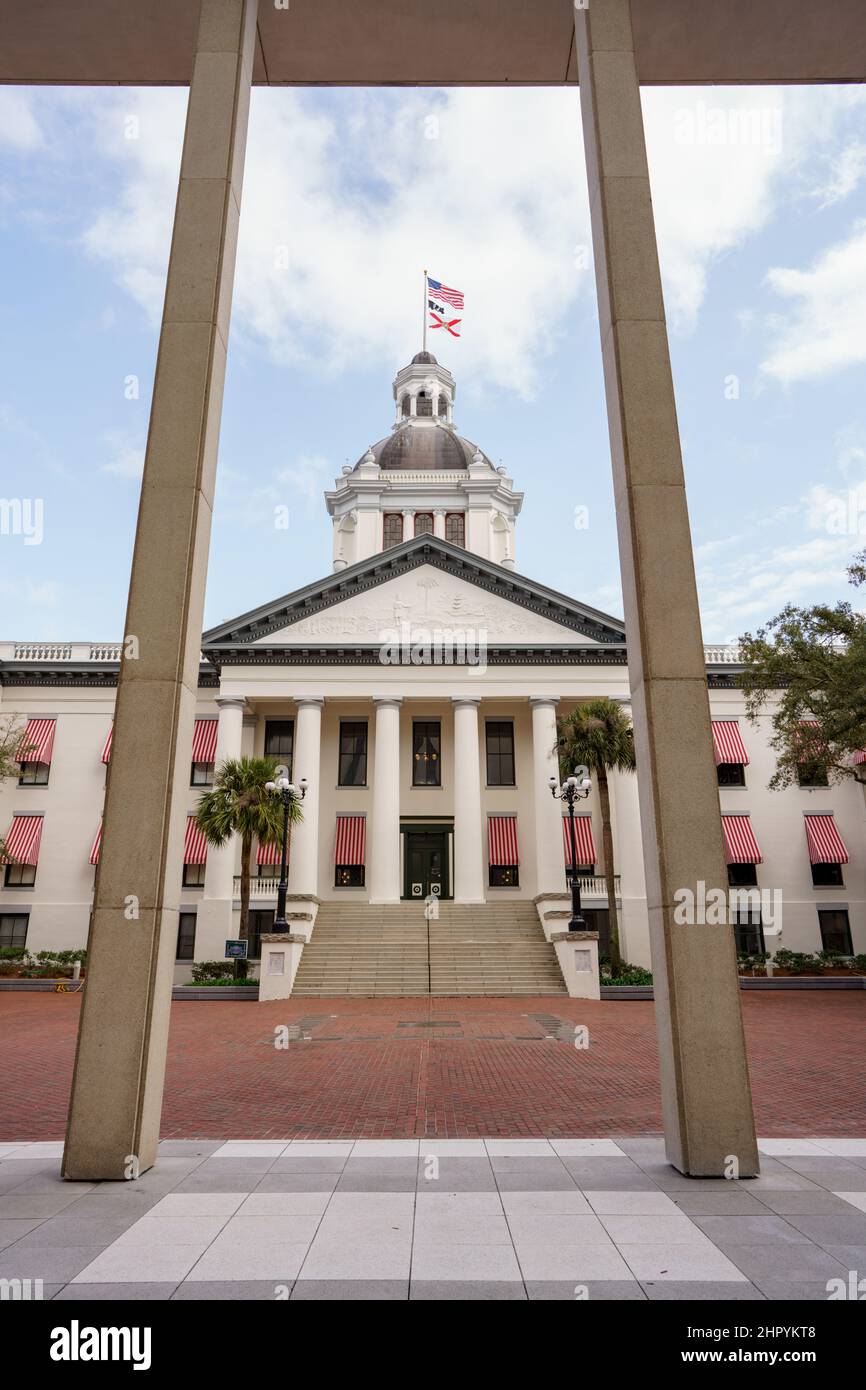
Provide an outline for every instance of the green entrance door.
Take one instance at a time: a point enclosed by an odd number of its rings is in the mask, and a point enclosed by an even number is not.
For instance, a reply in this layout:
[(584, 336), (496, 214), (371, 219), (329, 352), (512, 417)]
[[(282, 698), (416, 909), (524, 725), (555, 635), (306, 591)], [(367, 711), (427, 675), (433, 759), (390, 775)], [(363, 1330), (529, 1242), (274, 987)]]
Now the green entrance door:
[(407, 828), (405, 832), (405, 866), (404, 897), (423, 900), (429, 895), (445, 898), (450, 897), (448, 853), (448, 834), (446, 830), (422, 828), (417, 829)]

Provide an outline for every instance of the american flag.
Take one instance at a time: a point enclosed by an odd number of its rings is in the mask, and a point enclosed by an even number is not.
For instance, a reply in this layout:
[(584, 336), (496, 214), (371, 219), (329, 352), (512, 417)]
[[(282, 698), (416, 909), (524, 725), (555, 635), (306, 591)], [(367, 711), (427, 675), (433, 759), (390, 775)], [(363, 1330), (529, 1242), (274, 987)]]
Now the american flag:
[(456, 309), (464, 309), (464, 296), (462, 292), (447, 286), (428, 276), (428, 288), (435, 298), (442, 300)]

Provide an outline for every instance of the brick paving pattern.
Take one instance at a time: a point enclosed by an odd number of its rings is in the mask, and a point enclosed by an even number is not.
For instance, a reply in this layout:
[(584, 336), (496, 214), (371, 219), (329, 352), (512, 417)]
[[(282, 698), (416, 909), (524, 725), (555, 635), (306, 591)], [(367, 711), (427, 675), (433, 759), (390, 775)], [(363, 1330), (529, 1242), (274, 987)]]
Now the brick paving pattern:
[[(162, 1131), (166, 1138), (332, 1139), (351, 1138), (646, 1135), (661, 1131), (652, 1003), (585, 1002), (550, 996), (500, 998), (298, 999), (274, 1003), (174, 1003)], [(866, 994), (817, 992), (745, 993), (743, 1001), (758, 1132), (770, 1136), (866, 1136)], [(8, 1078), (0, 1099), (0, 1141), (53, 1140), (63, 1135), (80, 1002), (76, 995), (8, 992), (0, 995), (0, 1040)], [(589, 1031), (589, 1048), (574, 1047), (574, 1028), (585, 1024)], [(275, 1029), (288, 1029), (287, 1047), (275, 1048)]]
[(156, 1165), (135, 1182), (65, 1183), (58, 1177), (59, 1143), (0, 1144), (0, 1280), (42, 1280), (37, 1297), (61, 1301), (173, 1299), (181, 1300), (514, 1299), (824, 1301), (850, 1295), (851, 1272), (866, 1268), (866, 1139), (763, 1140), (760, 1177), (746, 1181), (686, 1179), (665, 1162), (660, 1139), (623, 1137), (612, 1139), (552, 1139), (162, 1142)]

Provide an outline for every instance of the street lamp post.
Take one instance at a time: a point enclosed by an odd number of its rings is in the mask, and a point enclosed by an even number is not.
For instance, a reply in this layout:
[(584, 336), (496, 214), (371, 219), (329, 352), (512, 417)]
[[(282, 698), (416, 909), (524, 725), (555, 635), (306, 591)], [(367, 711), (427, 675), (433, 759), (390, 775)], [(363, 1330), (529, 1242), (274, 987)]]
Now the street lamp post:
[(298, 785), (290, 783), (287, 777), (283, 775), (274, 780), (266, 783), (266, 790), (270, 793), (280, 796), (283, 808), (283, 821), (281, 851), (281, 867), (276, 914), (273, 928), (274, 932), (288, 932), (289, 928), (286, 918), (287, 878), (287, 852), (289, 812), (293, 801), (304, 799), (308, 785), (307, 779), (301, 778)]
[(568, 806), (570, 833), (571, 861), (571, 881), (572, 915), (568, 925), (568, 931), (586, 931), (586, 924), (582, 914), (579, 879), (577, 869), (576, 841), (574, 817), (575, 801), (587, 798), (591, 790), (591, 779), (587, 776), (579, 777), (576, 773), (568, 777), (562, 785), (558, 785), (556, 777), (551, 776), (548, 783), (553, 797), (565, 802)]

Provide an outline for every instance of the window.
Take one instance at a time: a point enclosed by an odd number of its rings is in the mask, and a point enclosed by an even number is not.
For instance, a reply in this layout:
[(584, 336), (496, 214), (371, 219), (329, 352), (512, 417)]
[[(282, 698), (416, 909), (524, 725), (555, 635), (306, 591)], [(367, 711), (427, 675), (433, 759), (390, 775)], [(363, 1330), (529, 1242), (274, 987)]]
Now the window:
[(441, 726), (439, 722), (426, 721), (413, 723), (413, 775), (412, 780), (414, 786), (441, 786)]
[(489, 887), (519, 887), (519, 866), (489, 865)]
[(433, 407), (432, 396), (427, 392), (421, 390), (418, 394), (416, 402), (416, 415), (419, 417), (432, 417), (433, 411)]
[(196, 914), (192, 912), (180, 912), (179, 918), (176, 960), (194, 960), (194, 953), (196, 922)]
[(36, 865), (19, 864), (7, 864), (5, 871), (5, 887), (27, 887), (35, 885)]
[(288, 775), (291, 779), (292, 770), (294, 721), (290, 720), (270, 720), (266, 721), (264, 750), (265, 756), (274, 756), (288, 768)]
[(385, 513), (383, 520), (383, 548), (390, 548), (403, 542), (403, 513)]
[(260, 947), (260, 938), (262, 933), (268, 933), (273, 931), (275, 913), (273, 909), (258, 909), (250, 911), (248, 937), (248, 959), (260, 959), (261, 952)]
[(411, 398), (409, 394), (405, 394), (402, 399), (401, 407), (402, 417), (409, 417), (411, 412)]
[(214, 763), (191, 763), (190, 786), (210, 786), (213, 782)]
[(279, 879), (281, 870), (281, 860), (274, 863), (262, 863), (258, 865), (258, 877), (261, 879)]
[(206, 864), (184, 864), (182, 883), (184, 887), (203, 887), (205, 880), (205, 876)]
[(29, 919), (28, 914), (24, 913), (2, 913), (0, 917), (0, 947), (8, 947), (21, 948), (25, 946)]
[(446, 420), (448, 411), (448, 398), (444, 392), (440, 392), (438, 399), (438, 417)]
[(514, 755), (514, 740), (513, 723), (509, 721), (488, 721), (486, 725), (486, 748), (487, 782), (488, 786), (515, 786)]
[(811, 864), (813, 886), (843, 886), (842, 866), (838, 863), (819, 863)]
[(447, 513), (445, 521), (445, 537), (447, 541), (461, 547), (465, 547), (465, 516), (461, 513)]
[(755, 864), (728, 864), (727, 868), (728, 878), (728, 886), (733, 887), (748, 887), (757, 886), (757, 870)]
[(50, 764), (34, 762), (21, 762), (18, 786), (37, 785), (42, 786), (47, 785), (49, 780)]
[(351, 865), (347, 866), (337, 865), (335, 869), (335, 887), (365, 887), (365, 865)]
[(848, 956), (853, 954), (852, 943), (848, 911), (844, 909), (818, 910), (819, 924), (823, 949)]
[(798, 764), (798, 782), (800, 787), (822, 787), (826, 788), (829, 784), (826, 769), (813, 763)]
[(718, 763), (717, 768), (717, 778), (719, 786), (745, 786), (745, 767), (739, 763)]
[(342, 787), (366, 787), (367, 765), (367, 721), (340, 721), (340, 743), (338, 784)]
[(432, 513), (416, 513), (414, 520), (414, 532), (415, 536), (433, 534), (434, 529)]
[(765, 945), (760, 910), (753, 910), (745, 909), (737, 913), (734, 927), (736, 950), (740, 953), (751, 955), (759, 954), (765, 952)]

